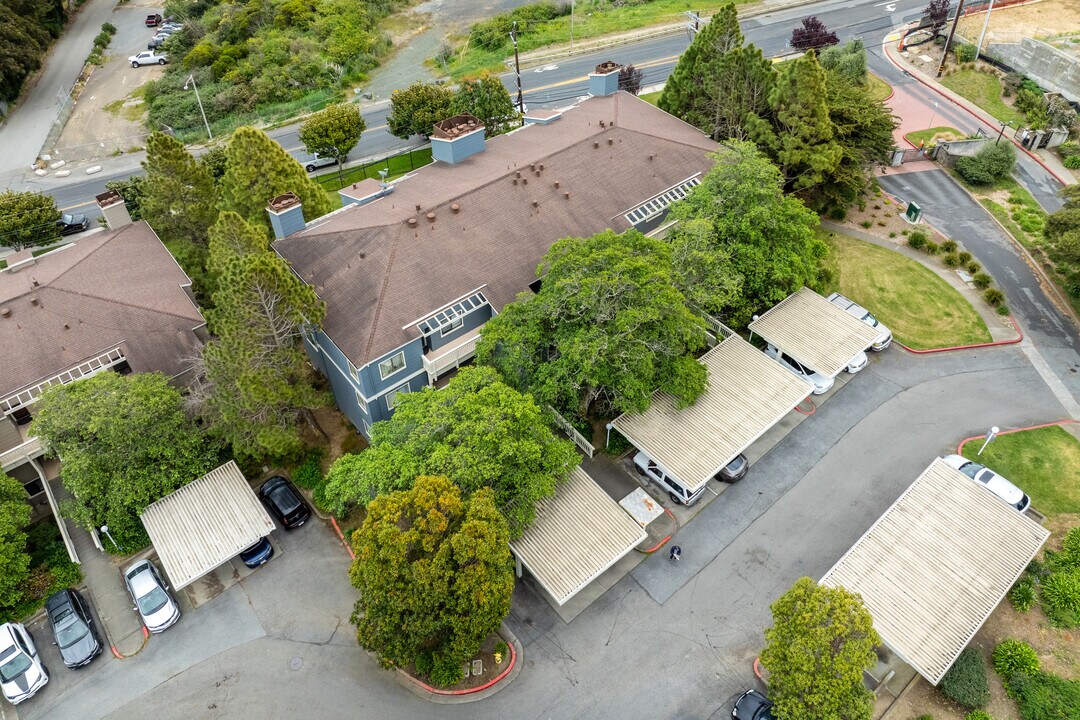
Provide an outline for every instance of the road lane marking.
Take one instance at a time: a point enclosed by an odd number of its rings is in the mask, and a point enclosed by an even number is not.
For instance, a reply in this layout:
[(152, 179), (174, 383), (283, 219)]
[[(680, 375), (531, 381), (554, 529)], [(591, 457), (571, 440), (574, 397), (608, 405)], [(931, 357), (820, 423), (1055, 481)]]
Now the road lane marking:
[(61, 211), (67, 211), (90, 205), (95, 204), (96, 201), (88, 201), (74, 205), (60, 208)]
[[(588, 76), (580, 76), (533, 88), (523, 90), (523, 95), (530, 94), (587, 81)], [(678, 59), (680, 55), (671, 56), (634, 65), (640, 69), (653, 67), (667, 63)]]

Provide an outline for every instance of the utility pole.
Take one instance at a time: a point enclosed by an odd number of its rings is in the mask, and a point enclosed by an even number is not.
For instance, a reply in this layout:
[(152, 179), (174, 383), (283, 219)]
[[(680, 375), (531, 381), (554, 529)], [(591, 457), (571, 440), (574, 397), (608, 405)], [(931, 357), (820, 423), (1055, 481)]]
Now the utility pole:
[(985, 36), (995, 0), (990, 0), (990, 2), (986, 14), (984, 22), (976, 47), (976, 54), (975, 59), (978, 60), (981, 51), (981, 47)]
[(514, 21), (510, 36), (513, 42), (515, 57), (515, 64), (517, 95), (517, 102), (519, 111), (522, 115), (522, 125), (524, 125), (524, 107), (522, 93), (522, 88), (520, 68), (518, 49), (518, 45), (516, 37), (516, 29), (517, 21)]
[(685, 11), (684, 13), (690, 22), (687, 23), (688, 32), (692, 38), (700, 29), (701, 18), (699, 13), (695, 11)]
[(574, 31), (574, 16), (575, 4), (574, 0), (571, 0), (570, 32), (570, 47), (571, 53), (573, 50), (573, 45), (574, 39), (573, 35)]
[(964, 6), (964, 0), (959, 0), (958, 7), (949, 33), (946, 39), (941, 61), (937, 70), (936, 77), (941, 77), (949, 48), (959, 22)]

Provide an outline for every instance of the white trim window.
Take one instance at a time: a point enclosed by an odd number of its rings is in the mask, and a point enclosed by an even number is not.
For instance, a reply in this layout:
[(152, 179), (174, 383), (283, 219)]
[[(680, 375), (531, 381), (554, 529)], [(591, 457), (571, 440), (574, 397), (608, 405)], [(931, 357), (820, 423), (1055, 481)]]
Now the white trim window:
[(368, 412), (368, 406), (366, 401), (362, 395), (359, 390), (355, 390), (356, 400), (361, 410), (366, 413)]
[(407, 382), (389, 391), (385, 396), (386, 403), (388, 411), (392, 411), (395, 409), (397, 402), (397, 395), (404, 394), (411, 392), (411, 389)]
[(358, 383), (361, 381), (358, 375), (358, 371), (354, 364), (350, 360), (346, 359), (348, 366), (348, 370), (352, 378)]
[(406, 363), (404, 351), (401, 351), (379, 363), (378, 367), (381, 379), (385, 380), (395, 374), (405, 369)]
[(454, 333), (462, 327), (463, 323), (463, 318), (459, 316), (452, 320), (449, 324), (441, 328), (440, 333), (441, 337), (446, 337), (446, 336)]

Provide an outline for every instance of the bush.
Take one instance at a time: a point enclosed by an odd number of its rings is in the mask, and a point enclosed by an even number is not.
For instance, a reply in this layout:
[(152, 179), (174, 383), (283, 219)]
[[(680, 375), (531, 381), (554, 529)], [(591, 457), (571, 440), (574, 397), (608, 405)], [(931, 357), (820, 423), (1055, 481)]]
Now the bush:
[(1061, 144), (1057, 149), (1060, 155), (1064, 158), (1075, 156), (1080, 156), (1080, 143), (1073, 141), (1069, 141)]
[(295, 484), (306, 489), (313, 490), (321, 484), (324, 478), (321, 467), (321, 462), (324, 452), (322, 448), (313, 448), (308, 453), (304, 460), (296, 468), (293, 473), (293, 480)]
[(456, 684), (462, 680), (463, 675), (462, 664), (455, 662), (448, 662), (444, 661), (435, 663), (429, 676), (433, 686), (445, 688)]
[(931, 241), (927, 241), (923, 249), (927, 254), (932, 255), (937, 255), (940, 251), (940, 246), (938, 243)]
[(1043, 608), (1053, 625), (1057, 627), (1078, 627), (1080, 618), (1080, 571), (1074, 569), (1054, 572), (1041, 582), (1040, 591)]
[(1072, 155), (1064, 158), (1063, 163), (1066, 168), (1071, 169), (1080, 169), (1080, 155)]
[(924, 248), (928, 240), (926, 233), (920, 230), (909, 231), (908, 235), (907, 244), (914, 249), (920, 249)]
[(957, 267), (961, 264), (958, 255), (953, 252), (948, 252), (942, 257), (942, 261), (946, 267), (953, 268)]
[(109, 22), (102, 23), (101, 30), (102, 32), (111, 35), (115, 34), (117, 32), (117, 28)]
[(846, 217), (846, 209), (842, 207), (834, 207), (829, 210), (829, 214), (830, 218), (836, 221), (843, 221)]
[(967, 182), (977, 185), (989, 185), (1006, 176), (1011, 172), (1015, 164), (1016, 154), (1010, 142), (1003, 144), (988, 144), (983, 147), (973, 156), (959, 158), (956, 163), (956, 168), (959, 173)]
[(992, 656), (994, 669), (1002, 678), (1007, 679), (1018, 673), (1028, 675), (1036, 673), (1040, 668), (1040, 662), (1037, 654), (1033, 648), (1025, 642), (1013, 639), (1007, 639), (1000, 642), (993, 651)]
[(873, 222), (870, 220), (865, 220), (859, 223), (864, 228), (868, 229), (873, 226)]
[(1018, 674), (1009, 679), (1007, 685), (1010, 694), (1018, 703), (1021, 717), (1025, 720), (1053, 720), (1080, 717), (1080, 682), (1064, 679), (1045, 672), (1038, 672), (1032, 675)]
[(958, 252), (958, 258), (960, 265), (967, 266), (971, 262), (972, 256), (970, 252), (964, 251)]
[(962, 651), (953, 665), (942, 679), (938, 687), (946, 697), (969, 709), (979, 709), (986, 705), (990, 696), (986, 672), (986, 665), (982, 654), (978, 649), (970, 647)]
[(968, 714), (965, 718), (965, 720), (994, 720), (992, 716), (987, 712), (983, 710), (975, 710)]
[(111, 35), (108, 33), (103, 31), (97, 35), (94, 39), (93, 43), (95, 47), (105, 48), (109, 43), (111, 39)]
[(973, 62), (976, 58), (976, 46), (968, 43), (957, 43), (954, 49), (957, 63), (962, 63)]
[(997, 306), (996, 311), (998, 315), (1004, 316), (1008, 316), (1010, 313), (1008, 306), (1003, 304)]
[(966, 264), (966, 268), (968, 273), (973, 276), (977, 274), (981, 271), (981, 266), (978, 262), (972, 261)]
[(989, 274), (982, 272), (978, 272), (973, 275), (972, 281), (975, 286), (980, 289), (988, 289), (992, 282), (992, 278)]
[(983, 291), (983, 298), (991, 307), (996, 307), (1004, 302), (1005, 296), (1001, 290), (996, 288), (989, 288)]
[(957, 251), (958, 246), (955, 240), (947, 239), (940, 244), (942, 252), (947, 253), (953, 253)]

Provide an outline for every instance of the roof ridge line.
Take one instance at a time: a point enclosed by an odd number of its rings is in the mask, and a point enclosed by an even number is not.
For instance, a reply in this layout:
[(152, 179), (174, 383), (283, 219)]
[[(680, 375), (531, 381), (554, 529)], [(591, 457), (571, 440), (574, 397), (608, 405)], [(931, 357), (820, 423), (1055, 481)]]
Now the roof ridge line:
[(369, 332), (367, 344), (366, 343), (364, 354), (365, 359), (364, 364), (370, 362), (371, 349), (373, 344), (379, 321), (386, 291), (389, 281), (399, 243), (401, 242), (401, 235), (400, 231), (396, 236), (389, 255), (383, 277), (374, 313)]
[[(113, 303), (149, 312), (173, 317), (185, 320), (193, 320), (196, 318), (191, 318), (180, 314), (114, 298), (105, 297), (89, 293), (77, 292), (63, 288), (55, 287), (48, 285), (41, 288), (66, 293), (78, 297), (85, 297), (104, 302)], [(196, 311), (200, 310), (195, 305)]]
[[(59, 280), (84, 261), (121, 235), (126, 229), (132, 227), (134, 223), (123, 227), (118, 230), (110, 237), (102, 242), (95, 248), (90, 251), (79, 260), (60, 273), (49, 282), (45, 287), (50, 287), (55, 282)], [(78, 248), (78, 240), (72, 243)]]

